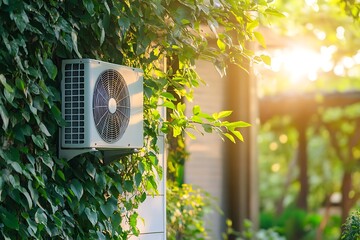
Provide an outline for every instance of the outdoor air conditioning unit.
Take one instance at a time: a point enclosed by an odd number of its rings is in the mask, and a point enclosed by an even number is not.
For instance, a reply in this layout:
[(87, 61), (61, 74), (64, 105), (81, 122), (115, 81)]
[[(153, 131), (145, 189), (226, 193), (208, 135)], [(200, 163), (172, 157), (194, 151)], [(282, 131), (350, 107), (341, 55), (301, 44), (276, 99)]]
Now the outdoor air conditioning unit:
[(61, 84), (62, 96), (62, 116), (67, 125), (61, 128), (60, 139), (59, 156), (70, 159), (77, 155), (87, 152), (100, 150), (104, 151), (105, 160), (110, 161), (112, 157), (115, 157), (133, 152), (143, 147), (143, 75), (142, 70), (125, 66), (108, 63), (101, 61), (89, 59), (72, 59), (62, 61), (62, 80)]

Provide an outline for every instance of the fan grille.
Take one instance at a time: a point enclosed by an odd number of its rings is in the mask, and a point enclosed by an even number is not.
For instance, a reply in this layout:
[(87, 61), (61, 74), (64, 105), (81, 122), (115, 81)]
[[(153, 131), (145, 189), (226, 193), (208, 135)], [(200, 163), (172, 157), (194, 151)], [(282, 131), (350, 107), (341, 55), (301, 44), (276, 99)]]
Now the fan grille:
[(93, 112), (96, 129), (103, 140), (108, 143), (113, 143), (119, 140), (123, 135), (128, 125), (130, 117), (130, 99), (128, 89), (125, 81), (122, 75), (115, 70), (110, 69), (101, 73), (97, 80), (94, 91), (93, 104)]

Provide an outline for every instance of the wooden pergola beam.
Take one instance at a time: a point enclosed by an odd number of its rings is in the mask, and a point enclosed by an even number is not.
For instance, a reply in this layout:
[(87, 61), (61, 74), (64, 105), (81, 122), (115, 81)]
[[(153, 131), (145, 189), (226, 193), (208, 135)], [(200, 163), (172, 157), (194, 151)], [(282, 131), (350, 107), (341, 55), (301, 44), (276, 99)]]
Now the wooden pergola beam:
[(289, 116), (295, 119), (305, 115), (309, 116), (310, 115), (317, 113), (318, 109), (325, 107), (343, 107), (348, 106), (352, 104), (360, 102), (360, 91), (349, 91), (347, 92), (317, 93), (295, 94), (285, 94), (261, 98), (259, 101), (259, 114), (261, 122), (263, 123), (275, 116)]

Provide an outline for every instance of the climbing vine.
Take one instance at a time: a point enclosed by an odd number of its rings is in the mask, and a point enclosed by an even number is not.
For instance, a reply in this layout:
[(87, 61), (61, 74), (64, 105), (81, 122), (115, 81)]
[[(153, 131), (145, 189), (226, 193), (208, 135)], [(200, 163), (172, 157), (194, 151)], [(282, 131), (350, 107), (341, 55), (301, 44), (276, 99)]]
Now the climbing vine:
[[(202, 58), (213, 62), (223, 75), (228, 61), (241, 65), (244, 58), (254, 61), (265, 60), (264, 56), (255, 57), (252, 52), (245, 48), (245, 42), (255, 40), (264, 41), (259, 33), (254, 32), (259, 17), (277, 12), (265, 1), (226, 1), (152, 0), (148, 1), (86, 0), (24, 0), (0, 0), (0, 205), (0, 233), (4, 239), (46, 239), (50, 238), (69, 239), (125, 239), (130, 235), (139, 234), (136, 224), (138, 216), (136, 209), (146, 198), (146, 192), (156, 192), (157, 184), (156, 175), (162, 175), (156, 156), (158, 150), (156, 145), (158, 133), (171, 131), (175, 137), (188, 133), (191, 137), (190, 128), (206, 132), (216, 132), (232, 141), (242, 138), (239, 128), (249, 125), (242, 122), (228, 122), (224, 119), (232, 113), (228, 111), (212, 114), (203, 113), (199, 107), (193, 108), (193, 116), (189, 118), (184, 115), (186, 105), (181, 103), (175, 104), (178, 98), (192, 98), (192, 90), (202, 83), (193, 68), (194, 59)], [(57, 158), (58, 128), (64, 125), (60, 109), (60, 73), (61, 60), (69, 58), (91, 58), (144, 69), (144, 128), (146, 144), (139, 154), (122, 158), (108, 165), (103, 164), (99, 154), (85, 154), (69, 161)], [(172, 121), (163, 120), (158, 110), (159, 102), (171, 110)], [(177, 61), (178, 69), (159, 63), (166, 58)], [(213, 37), (216, 41), (215, 46), (208, 45), (207, 37)], [(169, 87), (176, 90), (172, 93), (166, 91)], [(209, 34), (204, 32), (204, 27), (211, 30)]]

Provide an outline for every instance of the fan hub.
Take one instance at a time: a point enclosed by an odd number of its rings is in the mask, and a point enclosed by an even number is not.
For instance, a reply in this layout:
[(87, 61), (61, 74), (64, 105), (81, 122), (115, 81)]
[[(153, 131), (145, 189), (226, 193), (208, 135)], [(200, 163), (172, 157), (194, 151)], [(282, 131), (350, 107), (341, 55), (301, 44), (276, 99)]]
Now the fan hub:
[(114, 98), (110, 98), (108, 104), (108, 108), (110, 112), (110, 113), (114, 114), (116, 111), (117, 107), (117, 103), (115, 99)]

